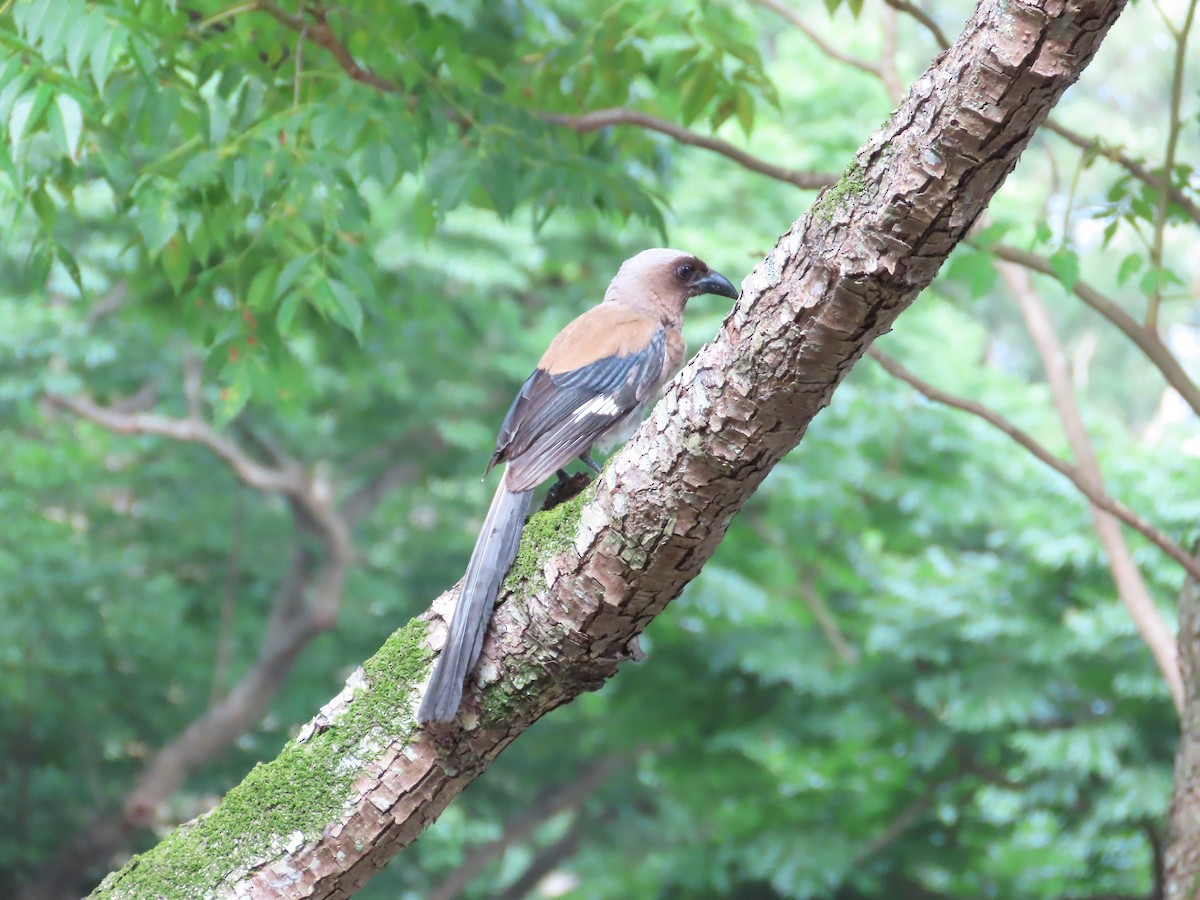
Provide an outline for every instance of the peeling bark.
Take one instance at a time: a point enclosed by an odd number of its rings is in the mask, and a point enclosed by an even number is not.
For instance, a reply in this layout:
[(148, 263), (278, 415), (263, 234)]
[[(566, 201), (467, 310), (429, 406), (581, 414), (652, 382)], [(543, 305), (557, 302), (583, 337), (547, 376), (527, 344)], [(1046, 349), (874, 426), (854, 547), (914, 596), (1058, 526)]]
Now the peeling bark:
[[(797, 444), (848, 370), (927, 285), (990, 200), (1055, 102), (1082, 72), (1125, 4), (1119, 0), (1063, 1), (982, 0), (957, 43), (936, 59), (889, 121), (859, 152), (843, 177), (784, 236), (744, 283), (744, 293), (717, 337), (688, 364), (629, 446), (608, 465), (595, 491), (531, 522), (458, 721), (436, 733), (416, 730), (411, 718), (428, 660), (404, 663), (387, 647), (275, 762), (259, 769), (210, 816), (182, 828), (156, 849), (104, 882), (95, 897), (145, 897), (169, 890), (173, 897), (346, 898), (409, 842), (514, 739), (544, 713), (603, 683), (629, 654), (632, 641), (699, 571), (720, 542), (731, 520), (776, 463)], [(344, 801), (321, 827), (282, 832), (277, 802), (322, 776), (315, 746), (338, 748), (338, 772), (353, 768)], [(447, 592), (424, 617), (434, 647), (441, 644), (453, 594)], [(373, 725), (362, 728), (362, 709), (377, 710)], [(379, 699), (388, 694), (401, 698), (388, 706)]]

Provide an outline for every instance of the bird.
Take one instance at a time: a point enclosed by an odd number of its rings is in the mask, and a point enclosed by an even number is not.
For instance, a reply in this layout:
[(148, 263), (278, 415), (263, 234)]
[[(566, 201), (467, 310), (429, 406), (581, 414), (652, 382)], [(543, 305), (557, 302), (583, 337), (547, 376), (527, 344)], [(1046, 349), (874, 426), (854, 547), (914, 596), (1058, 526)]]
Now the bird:
[(555, 474), (565, 479), (564, 467), (578, 458), (595, 472), (601, 471), (590, 454), (621, 442), (635, 430), (646, 408), (668, 380), (682, 367), (685, 353), (682, 325), (685, 306), (694, 295), (713, 294), (735, 299), (740, 295), (731, 281), (694, 255), (674, 249), (652, 247), (624, 261), (606, 290), (602, 302), (577, 317), (559, 332), (517, 394), (502, 423), (485, 475), (502, 463), (504, 471), (469, 560), (443, 648), (435, 663), (416, 716), (420, 725), (451, 722), (458, 712), (465, 681), (477, 661), (499, 588), (514, 559), (535, 488)]

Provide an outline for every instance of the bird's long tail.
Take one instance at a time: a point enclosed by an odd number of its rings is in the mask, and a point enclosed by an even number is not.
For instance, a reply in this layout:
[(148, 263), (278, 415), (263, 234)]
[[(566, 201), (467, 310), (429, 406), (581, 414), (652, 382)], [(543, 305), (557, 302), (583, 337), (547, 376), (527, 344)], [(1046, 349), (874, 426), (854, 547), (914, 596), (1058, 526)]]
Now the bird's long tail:
[(499, 587), (517, 553), (520, 536), (530, 505), (532, 491), (509, 492), (502, 481), (494, 497), (468, 565), (443, 649), (436, 662), (417, 715), (420, 723), (447, 722), (454, 718), (460, 702), (465, 679), (477, 660)]

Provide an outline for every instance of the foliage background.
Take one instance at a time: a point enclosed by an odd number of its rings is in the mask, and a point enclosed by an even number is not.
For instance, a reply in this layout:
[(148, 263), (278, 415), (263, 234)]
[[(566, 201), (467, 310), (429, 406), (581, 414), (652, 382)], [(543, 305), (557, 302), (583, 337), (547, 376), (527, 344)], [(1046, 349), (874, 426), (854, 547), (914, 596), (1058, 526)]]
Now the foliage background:
[[(552, 333), (597, 298), (621, 259), (644, 246), (670, 242), (740, 279), (813, 195), (642, 127), (581, 130), (551, 119), (613, 107), (641, 110), (799, 172), (836, 173), (892, 106), (885, 78), (838, 62), (769, 2), (366, 2), (309, 13), (268, 3), (128, 4), (17, 0), (0, 17), (0, 460), (0, 893), (37, 881), (71, 838), (121, 801), (154, 754), (252, 670), (292, 555), (330, 552), (289, 498), (255, 491), (201, 444), (114, 430), (72, 414), (52, 398), (86, 395), (109, 407), (210, 420), (255, 460), (296, 462), (344, 498), (382, 477), (388, 488), (360, 521), (335, 627), (308, 642), (264, 717), (160, 804), (123, 853), (208, 807), (256, 761), (268, 757), (387, 635), (461, 574), (491, 487), (476, 480), (505, 406)], [(646, 634), (647, 661), (540, 724), (360, 897), (426, 896), (479, 862), (467, 896), (1150, 897), (1161, 850), (1177, 725), (1168, 690), (1120, 600), (1081, 495), (982, 422), (929, 403), (870, 363), (861, 364), (794, 454), (768, 480), (701, 577)], [(1184, 365), (1196, 371), (1197, 225), (1118, 165), (1044, 133), (996, 200), (977, 246), (962, 248), (884, 347), (941, 388), (977, 399), (1068, 456), (1039, 360), (990, 252), (998, 240), (1047, 257), (1056, 276), (1036, 281), (1058, 329), (1110, 491), (1184, 545), (1197, 537), (1197, 423), (1128, 340), (1070, 295), (1082, 276), (1154, 326)], [(1177, 27), (1195, 3), (1136, 4), (1055, 115), (1160, 170), (1196, 201), (1197, 83), (1184, 72), (1175, 106)], [(794, 9), (837, 53), (890, 64), (905, 85), (938, 49), (928, 29), (888, 5)], [(1133, 555), (1162, 613), (1170, 618), (1182, 572), (1133, 534)], [(708, 298), (688, 312), (693, 347), (714, 331), (725, 309)], [(927, 8), (951, 37), (970, 4), (941, 0)], [(75, 872), (82, 891), (122, 857), (108, 855)]]

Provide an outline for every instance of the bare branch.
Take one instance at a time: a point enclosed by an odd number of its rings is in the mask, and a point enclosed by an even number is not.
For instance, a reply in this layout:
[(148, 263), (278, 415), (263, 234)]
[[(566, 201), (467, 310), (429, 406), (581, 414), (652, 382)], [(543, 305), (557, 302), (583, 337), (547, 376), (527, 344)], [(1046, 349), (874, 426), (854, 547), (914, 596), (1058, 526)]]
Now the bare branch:
[(877, 77), (881, 77), (881, 71), (874, 63), (841, 51), (828, 42), (797, 13), (779, 0), (754, 0), (757, 4), (770, 10), (787, 21), (806, 36), (824, 54), (830, 58)]
[[(1105, 492), (1103, 476), (1088, 432), (1077, 404), (1065, 355), (1049, 314), (1034, 288), (1028, 270), (1013, 263), (996, 263), (1000, 275), (1020, 308), (1032, 340), (1040, 355), (1063, 428), (1076, 461), (1079, 475), (1094, 491)], [(1177, 712), (1182, 713), (1184, 695), (1174, 636), (1155, 604), (1116, 520), (1093, 503), (1091, 507), (1096, 531), (1107, 558), (1118, 594), (1151, 652), (1170, 690)]]
[(48, 395), (48, 401), (118, 434), (131, 435), (142, 434), (159, 436), (183, 442), (196, 443), (206, 447), (228, 464), (245, 484), (263, 492), (293, 495), (304, 491), (303, 473), (297, 468), (285, 471), (266, 467), (247, 455), (232, 441), (201, 420), (195, 419), (175, 419), (155, 414), (141, 413), (123, 413), (111, 408), (100, 406), (90, 399), (82, 396)]
[(916, 3), (909, 0), (885, 0), (887, 5), (900, 12), (907, 14), (926, 28), (930, 33), (939, 47), (944, 50), (949, 47), (951, 43), (947, 36), (930, 14), (923, 9)]
[(838, 176), (827, 173), (795, 170), (775, 165), (752, 155), (723, 140), (699, 134), (677, 124), (650, 114), (624, 108), (610, 108), (574, 115), (539, 113), (540, 117), (546, 121), (570, 128), (578, 133), (586, 133), (608, 127), (621, 126), (634, 126), (668, 135), (681, 144), (700, 147), (727, 157), (747, 169), (807, 190), (817, 190), (836, 183)]
[[(1114, 300), (1080, 278), (1071, 288), (1071, 292), (1124, 333), (1160, 371), (1166, 381), (1182, 398), (1195, 413), (1200, 417), (1200, 389), (1181, 366), (1178, 360), (1161, 339), (1131, 316)], [(1000, 259), (1057, 278), (1048, 258), (1004, 244), (996, 244), (987, 248)]]
[(1047, 450), (1028, 434), (1006, 419), (979, 403), (944, 392), (919, 378), (889, 356), (874, 347), (867, 351), (888, 373), (907, 383), (930, 400), (977, 416), (1004, 433), (1027, 450), (1039, 460), (1071, 481), (1090, 502), (1140, 533), (1178, 563), (1194, 578), (1200, 578), (1200, 564), (1163, 533), (1132, 510), (1095, 488), (1082, 476), (1077, 468), (1063, 461)]
[(882, 39), (881, 56), (878, 66), (879, 76), (890, 99), (894, 102), (899, 102), (903, 97), (905, 91), (900, 76), (897, 64), (898, 27), (896, 11), (889, 6), (882, 17)]
[(320, 6), (308, 8), (313, 17), (311, 22), (303, 16), (292, 14), (282, 9), (270, 0), (256, 0), (251, 7), (265, 13), (299, 34), (301, 39), (305, 38), (329, 51), (339, 65), (351, 79), (389, 93), (399, 93), (399, 86), (369, 70), (360, 66), (348, 49), (335, 35), (329, 25)]
[[(1155, 270), (1161, 270), (1163, 265), (1166, 226), (1171, 196), (1170, 186), (1178, 149), (1178, 141), (1183, 125), (1181, 114), (1184, 78), (1187, 60), (1187, 47), (1197, 7), (1197, 0), (1189, 0), (1182, 25), (1177, 29), (1171, 29), (1175, 45), (1171, 86), (1167, 137), (1162, 168), (1162, 175), (1153, 223), (1153, 238), (1150, 261)], [(1162, 279), (1156, 279), (1148, 301), (1145, 323), (1146, 327), (1153, 332), (1157, 332), (1159, 310), (1162, 300)]]

